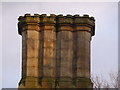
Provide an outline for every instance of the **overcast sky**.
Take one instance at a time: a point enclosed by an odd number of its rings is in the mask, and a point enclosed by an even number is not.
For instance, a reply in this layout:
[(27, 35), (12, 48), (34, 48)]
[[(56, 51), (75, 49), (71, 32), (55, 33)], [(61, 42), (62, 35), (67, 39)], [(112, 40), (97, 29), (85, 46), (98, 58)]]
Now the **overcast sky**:
[(69, 14), (73, 15), (75, 14), (79, 14), (82, 16), (83, 14), (87, 14), (94, 17), (96, 21), (95, 36), (92, 37), (91, 46), (91, 73), (94, 75), (102, 74), (104, 78), (108, 80), (109, 81), (108, 75), (111, 71), (113, 72), (117, 72), (118, 70), (118, 3), (114, 3), (112, 2), (107, 3), (103, 2), (103, 3), (98, 2), (94, 3), (95, 2), (87, 3), (88, 2), (82, 3), (72, 3), (74, 2), (69, 3), (65, 2), (61, 3), (43, 3), (39, 2), (35, 3), (11, 3), (5, 2), (7, 3), (2, 3), (2, 20), (2, 50), (2, 67), (3, 65), (2, 72), (2, 88), (17, 88), (19, 82), (21, 78), (21, 64), (22, 58), (21, 54), (22, 48), (22, 38), (18, 33), (18, 28), (17, 26), (18, 20), (17, 20), (19, 16), (22, 16), (27, 13), (34, 14), (38, 13), (39, 14), (62, 14), (64, 15)]

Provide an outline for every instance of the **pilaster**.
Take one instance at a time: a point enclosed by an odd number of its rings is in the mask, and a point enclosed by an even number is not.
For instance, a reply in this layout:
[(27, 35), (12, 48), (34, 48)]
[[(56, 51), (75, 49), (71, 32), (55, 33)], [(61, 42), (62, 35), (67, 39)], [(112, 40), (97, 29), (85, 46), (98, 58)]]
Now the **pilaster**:
[(18, 30), (20, 35), (22, 35), (22, 78), (20, 83), (19, 84), (19, 88), (23, 87), (28, 88), (34, 88), (39, 87), (38, 78), (38, 57), (39, 41), (39, 33), (40, 29), (39, 24), (40, 21), (39, 16), (40, 15), (36, 14), (33, 16), (32, 16), (29, 14), (25, 14), (25, 16), (21, 17), (20, 16), (18, 20), (19, 20), (18, 26), (19, 30)]
[(75, 62), (76, 66), (76, 77), (73, 78), (76, 78), (76, 87), (79, 88), (88, 88), (86, 87), (90, 88), (91, 87), (92, 89), (92, 83), (90, 79), (90, 46), (91, 36), (95, 35), (94, 34), (94, 20), (93, 18), (88, 16), (88, 15), (81, 16), (77, 15), (75, 15), (74, 18), (74, 38), (75, 36), (74, 40), (75, 44), (74, 48), (74, 52), (76, 52), (74, 56), (77, 58), (75, 58), (76, 64)]
[(55, 88), (55, 80), (56, 64), (56, 27), (55, 29), (56, 20), (55, 22), (56, 15), (52, 14), (49, 16), (45, 15), (47, 14), (43, 14), (41, 15), (40, 16), (41, 23), (40, 24), (41, 29), (41, 33), (43, 46), (42, 45), (43, 53), (42, 51), (43, 55), (42, 57), (43, 61), (42, 65), (43, 67), (43, 74), (41, 84), (42, 82), (41, 86), (42, 84), (42, 88)]
[[(57, 31), (58, 29), (57, 34), (57, 62), (58, 60), (57, 67), (59, 69), (57, 69), (59, 80), (58, 79), (59, 87), (62, 88), (71, 88), (73, 87), (72, 80), (72, 68), (73, 52), (73, 35), (72, 30), (73, 32), (72, 23), (73, 25), (73, 20), (71, 15), (64, 16), (60, 15), (58, 15), (57, 20)], [(61, 65), (58, 65), (59, 64)]]

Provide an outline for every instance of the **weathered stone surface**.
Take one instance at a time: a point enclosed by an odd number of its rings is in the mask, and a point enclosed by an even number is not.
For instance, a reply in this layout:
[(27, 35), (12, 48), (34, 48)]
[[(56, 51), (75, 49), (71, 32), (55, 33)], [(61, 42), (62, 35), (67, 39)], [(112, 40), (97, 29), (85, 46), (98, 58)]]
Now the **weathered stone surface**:
[(29, 32), (27, 34), (28, 36), (27, 37), (28, 39), (39, 40), (39, 32), (38, 31), (30, 30), (26, 32)]
[(55, 77), (55, 71), (56, 67), (55, 69), (56, 65), (55, 67), (56, 59), (56, 42), (55, 44), (56, 40), (55, 37), (56, 39), (56, 33), (53, 31), (46, 31), (48, 30), (44, 31), (44, 44), (43, 49), (44, 47), (43, 61), (43, 77)]
[(42, 86), (41, 84), (42, 88), (55, 88), (55, 78), (43, 78), (42, 81)]
[(39, 43), (38, 56), (38, 76), (40, 79), (43, 75), (43, 43), (44, 45), (43, 38), (43, 34), (41, 30), (39, 33)]
[(73, 36), (72, 32), (68, 31), (70, 32), (64, 31), (60, 31), (60, 32), (59, 31), (57, 35), (59, 36), (60, 33), (61, 36), (62, 37), (57, 37), (61, 39), (58, 43), (57, 45), (58, 47), (57, 51), (58, 49), (58, 54), (57, 54), (60, 58), (61, 59), (60, 62), (60, 78), (61, 76), (66, 77), (72, 77), (72, 66), (73, 52)]
[(21, 89), (17, 89), (19, 90), (23, 90), (21, 88), (41, 88), (40, 84), (39, 83), (39, 79), (35, 77), (26, 77), (28, 78), (23, 78), (20, 82), (19, 88)]
[(26, 38), (27, 34), (26, 36), (27, 32), (23, 32), (22, 35), (22, 77), (25, 77), (26, 76), (27, 64), (27, 36)]
[(90, 71), (89, 73), (90, 65), (90, 37), (91, 37), (89, 32), (82, 31), (78, 31), (76, 32), (77, 34), (77, 49), (79, 49), (77, 52), (77, 77), (84, 77), (89, 78), (90, 76)]
[(59, 82), (59, 88), (74, 88), (74, 87), (73, 83), (72, 78), (68, 77), (60, 77)]
[(27, 42), (27, 57), (29, 57), (34, 58), (32, 57), (37, 58), (38, 56), (38, 50), (39, 44), (38, 46), (39, 41), (37, 40), (28, 39)]
[(38, 77), (38, 68), (35, 66), (27, 66), (27, 76), (36, 77)]
[(18, 33), (23, 36), (22, 37), (22, 78), (19, 84), (19, 88), (92, 88), (92, 83), (90, 79), (90, 44), (91, 38), (95, 33), (95, 21), (93, 17), (89, 17), (88, 15), (78, 16), (80, 15), (73, 15), (75, 16), (69, 15), (65, 16), (61, 15), (55, 16), (57, 15), (51, 14), (52, 15), (48, 16), (45, 14), (40, 15), (36, 14), (33, 17), (29, 14), (25, 14), (25, 16), (20, 16), (18, 20), (19, 20), (18, 27)]
[(75, 81), (75, 87), (78, 88), (92, 88), (93, 85), (90, 79), (88, 78), (78, 77), (80, 78), (76, 78)]
[[(31, 77), (38, 77), (38, 54), (39, 40), (39, 32), (38, 31), (34, 31), (30, 30), (32, 31), (24, 31), (22, 34), (22, 77), (25, 78), (30, 76)], [(29, 84), (32, 83), (31, 81)]]

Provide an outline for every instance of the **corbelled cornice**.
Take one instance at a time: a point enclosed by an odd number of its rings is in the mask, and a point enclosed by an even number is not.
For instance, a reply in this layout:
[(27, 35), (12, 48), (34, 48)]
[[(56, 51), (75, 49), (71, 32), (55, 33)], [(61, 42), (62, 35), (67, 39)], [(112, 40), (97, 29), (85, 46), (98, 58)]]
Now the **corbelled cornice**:
[[(63, 16), (62, 14), (60, 15), (50, 14), (50, 16), (48, 16), (45, 14), (40, 14), (42, 15), (36, 14), (32, 15), (28, 14), (23, 15), (25, 16), (21, 16), (17, 19), (19, 20), (18, 27), (18, 31), (21, 36), (23, 29), (22, 31), (22, 27), (29, 25), (36, 25), (40, 27), (43, 26), (56, 26), (54, 27), (58, 28), (62, 26), (66, 26), (77, 27), (81, 27), (83, 26), (91, 28), (91, 35), (93, 36), (95, 33), (95, 21), (94, 17), (89, 17), (89, 15), (87, 15), (79, 16), (78, 14), (74, 15), (75, 16), (69, 15)], [(71, 30), (74, 31), (76, 30)]]

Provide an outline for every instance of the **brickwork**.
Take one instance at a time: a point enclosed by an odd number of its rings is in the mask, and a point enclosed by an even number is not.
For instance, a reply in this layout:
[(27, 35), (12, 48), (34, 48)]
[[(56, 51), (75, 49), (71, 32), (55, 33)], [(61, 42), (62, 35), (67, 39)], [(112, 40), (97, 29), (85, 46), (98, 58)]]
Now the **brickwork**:
[(25, 16), (20, 16), (18, 20), (19, 20), (18, 27), (18, 32), (22, 37), (22, 76), (21, 80), (19, 84), (19, 88), (88, 88), (92, 87), (92, 83), (90, 79), (90, 46), (91, 38), (95, 33), (95, 21), (93, 17), (89, 17), (88, 15), (78, 16), (80, 15), (73, 15), (75, 16), (69, 15), (64, 16), (62, 15), (57, 15), (51, 14), (52, 15), (48, 16), (45, 14), (40, 15), (38, 14), (34, 14), (33, 16), (29, 14), (25, 14)]

